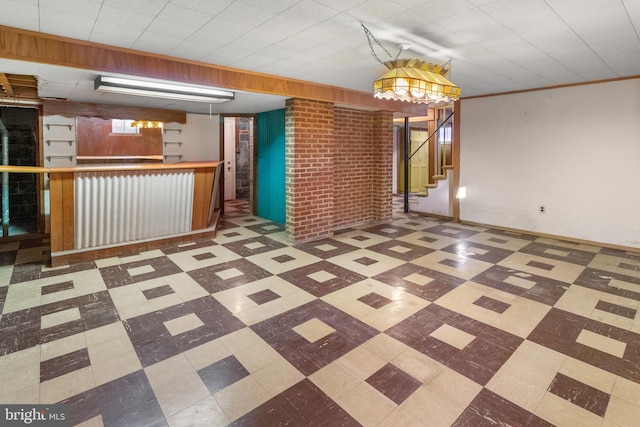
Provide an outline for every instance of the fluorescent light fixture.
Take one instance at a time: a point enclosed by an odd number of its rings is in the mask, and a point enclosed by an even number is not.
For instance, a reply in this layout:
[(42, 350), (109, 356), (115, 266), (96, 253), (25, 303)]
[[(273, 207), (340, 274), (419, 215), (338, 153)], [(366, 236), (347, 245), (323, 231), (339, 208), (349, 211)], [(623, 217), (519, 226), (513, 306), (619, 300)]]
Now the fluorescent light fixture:
[(142, 80), (130, 78), (105, 76), (98, 76), (95, 80), (94, 90), (132, 95), (189, 101), (212, 103), (221, 103), (234, 99), (234, 92), (203, 86), (191, 85), (167, 81), (151, 80)]

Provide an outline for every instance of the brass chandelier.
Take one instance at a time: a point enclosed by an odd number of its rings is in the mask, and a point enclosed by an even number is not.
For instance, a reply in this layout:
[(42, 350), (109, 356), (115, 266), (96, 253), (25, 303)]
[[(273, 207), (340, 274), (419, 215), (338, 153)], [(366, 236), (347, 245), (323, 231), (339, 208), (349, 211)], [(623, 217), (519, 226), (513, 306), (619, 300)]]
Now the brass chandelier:
[[(460, 88), (446, 78), (450, 70), (450, 67), (433, 64), (426, 61), (415, 59), (398, 59), (403, 47), (394, 58), (371, 33), (365, 26), (361, 24), (367, 37), (372, 55), (377, 61), (385, 65), (390, 70), (373, 82), (374, 97), (378, 98), (426, 104), (447, 103), (457, 100), (460, 96)], [(386, 52), (392, 59), (385, 62), (379, 59), (373, 48), (372, 40)]]

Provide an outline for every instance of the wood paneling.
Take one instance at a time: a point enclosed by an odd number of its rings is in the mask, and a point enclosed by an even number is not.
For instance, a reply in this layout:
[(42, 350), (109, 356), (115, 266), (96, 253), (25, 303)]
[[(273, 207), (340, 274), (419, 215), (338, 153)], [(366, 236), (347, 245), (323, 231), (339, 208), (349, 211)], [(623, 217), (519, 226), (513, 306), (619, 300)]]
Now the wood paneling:
[(69, 250), (74, 249), (75, 245), (74, 214), (75, 209), (74, 190), (74, 173), (68, 172), (62, 174), (62, 202), (63, 228), (64, 232), (63, 241), (63, 246), (64, 250)]
[(192, 217), (192, 230), (198, 230), (208, 227), (209, 212), (212, 199), (213, 185), (214, 182), (215, 168), (203, 168), (201, 169), (196, 169), (194, 179), (194, 193)]
[(369, 92), (363, 92), (298, 80), (290, 79), (209, 64), (136, 51), (8, 27), (0, 25), (0, 57), (85, 69), (134, 75), (221, 87), (233, 90), (240, 90), (349, 105), (381, 110), (403, 112), (416, 115), (424, 114), (425, 105), (377, 99)]
[(50, 190), (50, 195), (51, 251), (53, 252), (74, 249), (74, 174), (69, 172), (64, 173), (51, 173), (49, 186)]
[(43, 105), (43, 113), (45, 116), (56, 115), (75, 118), (77, 116), (95, 117), (103, 119), (128, 119), (182, 123), (186, 123), (186, 113), (182, 111), (115, 105), (84, 103), (56, 100), (48, 100), (46, 99), (42, 101)]
[(125, 157), (132, 156), (162, 156), (163, 152), (162, 129), (140, 129), (140, 133), (127, 135), (117, 134), (112, 133), (112, 121), (93, 117), (76, 117), (76, 124), (77, 156), (113, 156), (111, 157), (121, 156)]

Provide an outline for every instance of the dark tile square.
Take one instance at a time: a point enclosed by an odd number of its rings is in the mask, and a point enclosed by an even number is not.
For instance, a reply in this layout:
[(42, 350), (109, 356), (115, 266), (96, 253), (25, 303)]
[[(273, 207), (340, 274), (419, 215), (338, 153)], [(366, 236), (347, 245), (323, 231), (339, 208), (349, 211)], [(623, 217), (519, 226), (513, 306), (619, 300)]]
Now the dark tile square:
[(373, 292), (356, 299), (359, 301), (370, 306), (375, 309), (382, 308), (393, 301), (383, 296)]
[(337, 240), (331, 239), (323, 239), (296, 245), (295, 248), (305, 252), (309, 253), (322, 259), (327, 259), (336, 256), (355, 251), (359, 248)]
[(257, 304), (261, 305), (277, 299), (281, 296), (269, 289), (265, 289), (265, 290), (254, 293), (246, 296)]
[(440, 260), (439, 263), (440, 264), (450, 267), (455, 268), (459, 268), (464, 265), (464, 264), (459, 261), (447, 258), (446, 259)]
[(527, 263), (527, 265), (536, 268), (543, 269), (549, 271), (551, 271), (555, 266), (551, 264), (548, 264), (532, 260)]
[(62, 291), (66, 290), (73, 289), (74, 287), (73, 281), (66, 281), (59, 283), (50, 285), (42, 286), (41, 291), (41, 295), (45, 295)]
[[(412, 294), (429, 301), (434, 301), (465, 282), (465, 280), (454, 276), (411, 263), (407, 263), (394, 268), (373, 277), (375, 279), (388, 285), (401, 288)], [(427, 284), (418, 284), (411, 281), (406, 278), (417, 274), (431, 279)]]
[(264, 235), (285, 231), (285, 227), (283, 224), (279, 224), (274, 222), (267, 222), (245, 227), (246, 228), (257, 233)]
[(203, 260), (211, 259), (216, 257), (217, 256), (210, 252), (206, 252), (208, 253), (203, 253), (194, 255), (193, 258), (197, 260), (198, 261), (205, 261)]
[(473, 304), (501, 314), (505, 312), (511, 305), (495, 299), (486, 296), (482, 296), (472, 303)]
[(233, 231), (226, 233), (222, 233), (223, 236), (229, 238), (240, 236), (241, 234), (235, 231)]
[[(134, 283), (137, 283), (182, 272), (182, 270), (166, 256), (162, 256), (156, 258), (148, 259), (112, 266), (104, 267), (99, 269), (100, 273), (108, 288), (110, 289)], [(149, 266), (154, 270), (146, 273), (131, 275), (128, 270), (144, 266)]]
[(40, 383), (80, 369), (91, 365), (88, 352), (86, 348), (85, 348), (44, 361), (40, 363)]
[(303, 380), (279, 394), (274, 399), (291, 417), (298, 426), (306, 426), (312, 419), (321, 414), (334, 403), (331, 399), (308, 379)]
[(432, 227), (428, 228), (422, 231), (429, 233), (440, 235), (458, 239), (466, 239), (475, 235), (479, 233), (479, 231), (472, 230), (447, 224), (442, 224)]
[(180, 244), (168, 246), (161, 249), (162, 252), (166, 255), (189, 251), (196, 249), (210, 247), (218, 245), (210, 239), (204, 239), (202, 240), (195, 241), (184, 244)]
[(241, 379), (251, 375), (242, 364), (233, 356), (229, 356), (213, 364), (199, 370), (198, 374), (210, 392), (212, 395)]
[(403, 402), (420, 387), (422, 383), (392, 364), (389, 363), (365, 380), (366, 382), (394, 402), (399, 405)]
[(365, 236), (361, 235), (356, 236), (352, 237), (352, 239), (362, 242), (363, 241), (370, 240), (370, 237)]
[(355, 260), (354, 261), (362, 265), (363, 265), (367, 266), (372, 265), (378, 262), (377, 260), (372, 259), (368, 257), (362, 257)]
[(379, 224), (362, 229), (362, 231), (387, 237), (392, 238), (396, 238), (404, 236), (415, 232), (415, 230), (410, 229), (386, 223), (382, 224)]
[(601, 417), (604, 417), (609, 401), (610, 395), (588, 385), (560, 373), (557, 373), (554, 379), (550, 385), (548, 391), (572, 403)]
[(637, 310), (608, 302), (600, 300), (596, 305), (596, 309), (627, 318), (630, 319), (635, 319), (636, 314)]
[(272, 259), (277, 262), (283, 264), (290, 261), (295, 260), (295, 258), (289, 255), (285, 254), (272, 258)]
[(521, 252), (546, 258), (577, 264), (583, 266), (587, 266), (593, 259), (596, 255), (596, 253), (573, 248), (568, 248), (564, 246), (555, 246), (536, 242), (532, 242), (518, 251)]
[(145, 290), (141, 291), (147, 300), (154, 299), (163, 296), (175, 293), (173, 289), (168, 285), (163, 285), (158, 287)]
[[(619, 272), (588, 268), (588, 266), (574, 282), (575, 284), (592, 289), (616, 295), (635, 300), (640, 301), (640, 278), (632, 276), (620, 274)], [(626, 286), (623, 288), (615, 286), (610, 286), (612, 279), (627, 283), (632, 286)]]

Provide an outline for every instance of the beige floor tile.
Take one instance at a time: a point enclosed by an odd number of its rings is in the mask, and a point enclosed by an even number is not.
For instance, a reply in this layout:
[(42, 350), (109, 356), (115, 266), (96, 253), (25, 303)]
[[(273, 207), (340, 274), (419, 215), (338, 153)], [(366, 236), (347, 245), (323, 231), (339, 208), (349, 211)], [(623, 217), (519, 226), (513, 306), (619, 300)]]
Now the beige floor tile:
[(482, 389), (480, 385), (447, 367), (443, 367), (433, 379), (429, 383), (424, 386), (431, 390), (438, 390), (441, 395), (451, 402), (452, 402), (460, 408), (466, 408)]
[(400, 407), (398, 407), (390, 414), (376, 426), (378, 427), (400, 427), (398, 426), (407, 427), (426, 427), (431, 424), (429, 424), (421, 421)]
[(126, 353), (134, 352), (134, 348), (128, 336), (124, 335), (92, 345), (87, 348), (92, 365), (96, 363), (118, 357)]
[(2, 391), (0, 391), (0, 404), (19, 404), (23, 405), (28, 404), (39, 404), (40, 400), (39, 393), (40, 389), (39, 382), (38, 384), (23, 388), (13, 393), (9, 392), (5, 394), (8, 389), (3, 386)]
[(440, 393), (440, 389), (436, 390), (423, 386), (416, 391), (406, 400), (399, 407), (408, 412), (418, 420), (430, 427), (450, 427), (463, 411), (463, 408), (458, 407), (455, 403), (450, 401)]
[(626, 401), (636, 406), (640, 406), (640, 384), (631, 381), (621, 377), (616, 377), (613, 389), (611, 395)]
[(120, 338), (125, 337), (129, 337), (122, 322), (119, 321), (114, 323), (86, 331), (84, 333), (85, 338), (87, 346), (90, 347), (112, 339)]
[(210, 395), (208, 390), (193, 367), (184, 354), (181, 354), (146, 368), (145, 369), (147, 376), (162, 410), (167, 418), (198, 402)]
[(551, 349), (549, 349), (531, 341), (526, 340), (521, 343), (512, 356), (519, 356), (525, 358), (530, 363), (548, 368), (554, 371), (558, 371), (567, 357), (561, 353)]
[(451, 326), (447, 324), (444, 324), (429, 334), (431, 336), (460, 350), (464, 349), (468, 344), (475, 340), (475, 336), (456, 328)]
[(640, 406), (637, 401), (633, 404), (626, 400), (621, 399), (613, 395), (610, 399), (605, 415), (605, 419), (620, 426), (631, 427), (638, 425), (640, 418)]
[[(351, 270), (367, 277), (372, 277), (403, 264), (404, 264), (404, 261), (390, 256), (364, 249), (360, 249), (346, 254), (333, 257), (328, 259), (329, 262)], [(355, 261), (362, 258), (369, 258), (378, 261), (369, 265), (364, 265)]]
[(590, 317), (603, 294), (602, 292), (576, 285), (572, 285), (560, 298), (553, 307), (560, 309), (585, 317)]
[(408, 349), (409, 347), (403, 343), (383, 333), (381, 333), (364, 343), (364, 347), (386, 361), (390, 361)]
[(75, 427), (104, 427), (104, 425), (102, 415), (97, 416), (89, 419), (81, 423), (76, 425)]
[(69, 309), (68, 309), (45, 315), (41, 317), (41, 328), (44, 329), (64, 324), (73, 321), (81, 319), (81, 315), (78, 307), (74, 307)]
[(84, 333), (80, 333), (45, 343), (40, 346), (41, 360), (44, 361), (76, 351), (87, 347), (86, 339)]
[(167, 422), (170, 427), (222, 427), (228, 425), (229, 420), (226, 416), (213, 397), (210, 396), (198, 402), (197, 402), (167, 419)]
[(293, 330), (308, 341), (308, 342), (313, 343), (335, 332), (335, 329), (328, 325), (324, 322), (316, 318), (314, 318), (307, 321), (292, 328)]
[(8, 354), (0, 357), (0, 374), (4, 372), (38, 363), (41, 361), (41, 345), (36, 345), (36, 346)]
[(336, 240), (360, 248), (365, 248), (391, 240), (387, 237), (372, 233), (371, 233), (358, 229), (346, 232), (333, 237)]
[(401, 369), (406, 373), (412, 376), (425, 384), (435, 378), (443, 367), (443, 365), (436, 361), (412, 348), (408, 348), (391, 361), (394, 365)]
[(299, 382), (303, 380), (305, 376), (288, 362), (283, 358), (279, 358), (279, 359), (255, 372), (252, 375), (262, 386), (269, 395), (273, 397)]
[(492, 378), (486, 386), (490, 390), (521, 407), (530, 412), (534, 412), (542, 398), (546, 392), (547, 388), (542, 388), (537, 385), (510, 373), (498, 371)]
[(234, 355), (239, 362), (251, 373), (253, 373), (283, 358), (282, 356), (269, 345), (263, 341), (261, 342), (244, 348), (234, 353)]
[(258, 382), (251, 375), (236, 382), (224, 389), (214, 394), (214, 398), (231, 422), (251, 411), (268, 400), (270, 396)]
[(636, 261), (632, 259), (624, 259), (625, 264), (636, 266), (635, 272), (633, 269), (620, 267), (621, 258), (616, 256), (603, 254), (597, 254), (590, 263), (589, 267), (597, 269), (600, 269), (617, 273), (627, 276), (632, 276), (640, 279), (640, 261)]
[(231, 351), (218, 339), (216, 339), (186, 351), (184, 353), (196, 371), (219, 361), (231, 355)]
[(240, 351), (245, 348), (255, 345), (259, 345), (264, 341), (259, 336), (249, 328), (244, 328), (224, 336), (220, 338), (221, 342), (234, 354)]
[(0, 394), (14, 394), (22, 390), (40, 384), (40, 363), (38, 362), (33, 364), (14, 366), (5, 366), (0, 372), (0, 379), (1, 389)]
[(534, 414), (559, 427), (573, 427), (577, 426), (584, 427), (601, 427), (602, 422), (602, 418), (551, 393), (547, 392), (542, 398)]
[(308, 378), (326, 394), (335, 400), (348, 392), (363, 381), (363, 379), (355, 375), (348, 369), (338, 362), (334, 362), (311, 374)]
[(114, 380), (136, 371), (143, 369), (135, 351), (124, 352), (108, 359), (104, 359), (94, 362), (92, 358), (91, 365), (96, 385), (100, 385)]
[(627, 345), (625, 342), (619, 341), (584, 329), (580, 332), (576, 340), (576, 342), (603, 352), (610, 354), (619, 358), (623, 358)]
[(95, 383), (91, 367), (86, 367), (55, 378), (41, 383), (40, 386), (40, 403), (45, 404), (55, 403), (95, 387)]
[(189, 313), (191, 314), (185, 315), (168, 321), (162, 322), (172, 336), (175, 336), (191, 330), (195, 329), (204, 325), (201, 319), (194, 313)]
[[(431, 249), (438, 250), (448, 246), (456, 242), (457, 240), (449, 237), (426, 232), (422, 231), (419, 231), (397, 238), (397, 240), (422, 246), (427, 247)], [(425, 240), (420, 240), (426, 237), (436, 240), (429, 242)]]
[[(311, 264), (320, 261), (320, 258), (292, 247), (286, 247), (265, 253), (253, 255), (246, 258), (248, 260), (275, 275), (279, 274)], [(286, 262), (280, 262), (275, 259), (282, 256), (291, 256), (293, 259)]]
[(335, 361), (343, 367), (361, 379), (365, 380), (385, 365), (386, 365), (387, 361), (381, 358), (363, 346), (358, 346)]
[(376, 426), (391, 414), (398, 406), (372, 387), (367, 382), (362, 382), (341, 396), (336, 399), (337, 403), (354, 418), (361, 424), (366, 427), (371, 426)]

